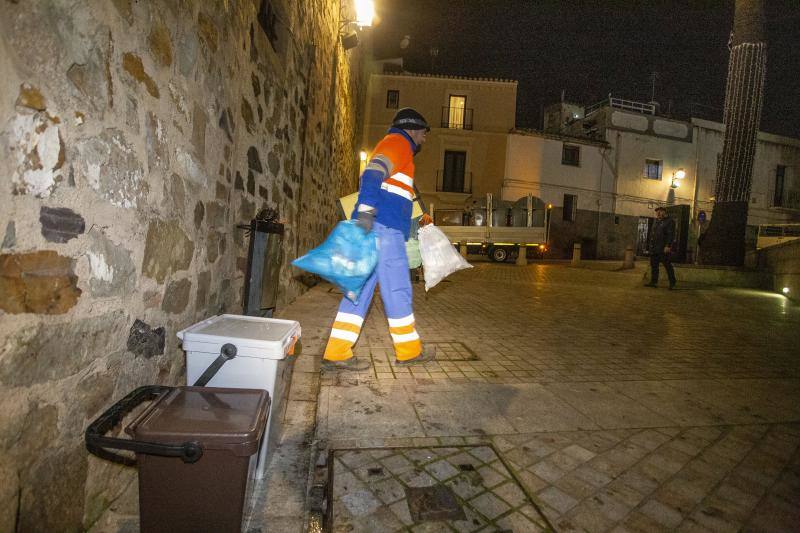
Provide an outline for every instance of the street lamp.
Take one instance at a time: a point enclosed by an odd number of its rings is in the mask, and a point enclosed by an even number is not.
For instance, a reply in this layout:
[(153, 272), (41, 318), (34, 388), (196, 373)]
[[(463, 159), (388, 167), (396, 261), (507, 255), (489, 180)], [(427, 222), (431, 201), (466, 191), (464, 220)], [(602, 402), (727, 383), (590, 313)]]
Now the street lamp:
[(359, 44), (359, 36), (358, 31), (364, 28), (371, 27), (375, 13), (374, 0), (354, 0), (355, 18), (344, 17), (340, 11), (340, 37), (345, 50), (353, 48)]
[(686, 174), (683, 168), (679, 168), (676, 172), (673, 173), (670, 187), (674, 189), (678, 188), (680, 181), (685, 178)]
[(373, 0), (355, 0), (356, 18), (356, 23), (359, 28), (371, 27), (375, 12), (375, 9)]

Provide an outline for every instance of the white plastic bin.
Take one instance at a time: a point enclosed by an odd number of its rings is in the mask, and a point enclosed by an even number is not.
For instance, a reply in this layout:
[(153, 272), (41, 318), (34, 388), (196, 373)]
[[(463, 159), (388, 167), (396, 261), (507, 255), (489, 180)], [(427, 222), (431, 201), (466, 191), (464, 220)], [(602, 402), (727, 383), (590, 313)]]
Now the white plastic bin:
[(237, 315), (225, 314), (212, 317), (180, 331), (177, 335), (182, 341), (187, 359), (187, 385), (192, 385), (217, 358), (223, 345), (227, 343), (233, 344), (237, 349), (236, 357), (227, 361), (206, 385), (210, 387), (261, 389), (269, 391), (271, 406), (263, 441), (260, 447), (256, 477), (263, 478), (270, 454), (279, 436), (286, 391), (291, 377), (291, 365), (294, 358), (287, 358), (301, 335), (300, 324), (295, 321)]

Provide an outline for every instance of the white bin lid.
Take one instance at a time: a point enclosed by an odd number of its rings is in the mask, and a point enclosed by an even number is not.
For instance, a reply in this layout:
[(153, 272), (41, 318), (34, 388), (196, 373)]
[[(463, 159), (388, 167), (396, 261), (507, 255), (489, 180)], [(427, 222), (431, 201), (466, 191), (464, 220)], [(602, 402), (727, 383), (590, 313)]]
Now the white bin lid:
[(223, 344), (229, 343), (237, 346), (237, 355), (270, 359), (284, 359), (295, 338), (299, 340), (301, 333), (300, 324), (296, 321), (227, 314), (209, 318), (177, 333), (178, 337), (183, 341), (183, 346), (186, 351), (218, 354)]

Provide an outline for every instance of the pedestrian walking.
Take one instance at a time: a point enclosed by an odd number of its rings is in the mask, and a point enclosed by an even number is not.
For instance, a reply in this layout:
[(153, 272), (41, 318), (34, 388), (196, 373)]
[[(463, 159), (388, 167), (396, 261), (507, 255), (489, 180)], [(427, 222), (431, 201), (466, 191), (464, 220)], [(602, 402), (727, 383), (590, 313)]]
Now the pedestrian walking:
[[(323, 369), (364, 370), (369, 367), (369, 361), (359, 361), (354, 355), (352, 349), (359, 336), (377, 284), (379, 286), (395, 351), (395, 364), (400, 366), (411, 365), (431, 360), (436, 356), (431, 348), (424, 349), (416, 329), (412, 305), (412, 289), (405, 243), (409, 236), (413, 202), (415, 197), (413, 157), (420, 149), (430, 128), (423, 116), (414, 109), (404, 108), (397, 112), (386, 135), (376, 146), (362, 175), (358, 198), (352, 216), (364, 230), (377, 232), (379, 253), (378, 265), (364, 287), (357, 304), (344, 297), (340, 304), (323, 357)], [(426, 213), (419, 222), (421, 226), (433, 221)]]
[(673, 242), (675, 238), (675, 222), (672, 218), (668, 217), (664, 207), (659, 206), (655, 210), (656, 220), (650, 230), (649, 239), (649, 245), (651, 272), (650, 283), (645, 285), (649, 287), (657, 287), (659, 276), (659, 264), (663, 262), (669, 281), (669, 288), (673, 289), (676, 284), (674, 269), (671, 263), (671, 250)]

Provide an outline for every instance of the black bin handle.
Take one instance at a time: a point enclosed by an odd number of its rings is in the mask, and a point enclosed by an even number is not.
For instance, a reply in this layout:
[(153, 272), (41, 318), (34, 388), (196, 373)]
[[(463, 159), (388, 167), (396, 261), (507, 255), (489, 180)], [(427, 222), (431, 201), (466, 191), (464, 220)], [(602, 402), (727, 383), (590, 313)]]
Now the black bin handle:
[(103, 436), (120, 423), (122, 419), (136, 407), (146, 401), (151, 401), (170, 391), (172, 387), (156, 385), (148, 385), (137, 388), (112, 406), (93, 422), (85, 431), (85, 442), (87, 450), (98, 457), (128, 466), (133, 466), (137, 464), (136, 459), (112, 452), (111, 449), (132, 451), (138, 453), (168, 457), (179, 457), (184, 463), (193, 463), (199, 460), (203, 454), (202, 446), (198, 443), (190, 441), (175, 445), (148, 442), (129, 439), (123, 439)]

